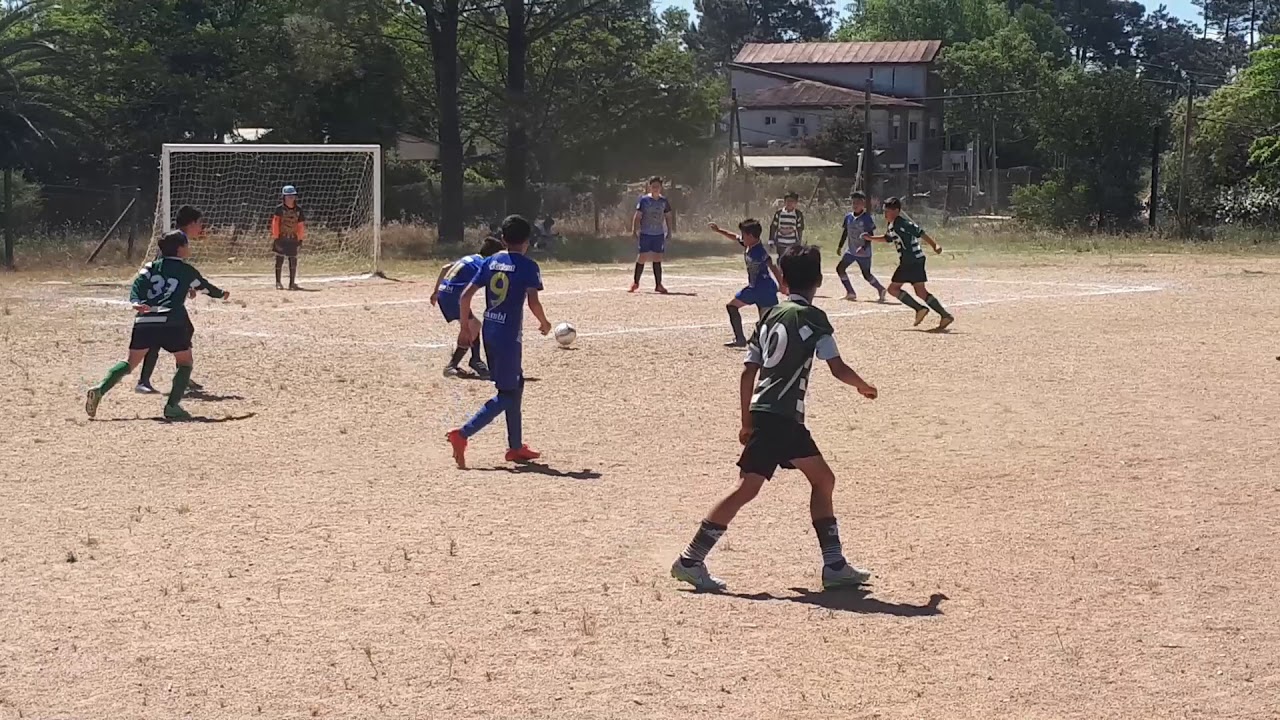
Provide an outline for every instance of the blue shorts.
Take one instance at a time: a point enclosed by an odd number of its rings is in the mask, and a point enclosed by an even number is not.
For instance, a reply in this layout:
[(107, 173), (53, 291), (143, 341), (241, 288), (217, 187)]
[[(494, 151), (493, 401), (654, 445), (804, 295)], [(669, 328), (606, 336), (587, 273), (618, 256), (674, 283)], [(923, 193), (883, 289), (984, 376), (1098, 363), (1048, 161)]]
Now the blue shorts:
[(522, 343), (505, 338), (491, 338), (487, 334), (484, 338), (485, 356), (490, 372), (490, 376), (498, 391), (517, 390), (521, 388), (524, 382), (522, 367)]
[(665, 251), (665, 246), (666, 236), (662, 234), (640, 234), (638, 238), (637, 252), (641, 254), (650, 253), (663, 254)]
[(772, 307), (778, 304), (777, 291), (776, 285), (766, 284), (755, 288), (749, 287), (745, 287), (735, 294), (735, 299), (747, 305), (754, 305), (762, 309)]
[(442, 293), (438, 295), (438, 306), (445, 320), (450, 323), (460, 319), (460, 297), (451, 293)]

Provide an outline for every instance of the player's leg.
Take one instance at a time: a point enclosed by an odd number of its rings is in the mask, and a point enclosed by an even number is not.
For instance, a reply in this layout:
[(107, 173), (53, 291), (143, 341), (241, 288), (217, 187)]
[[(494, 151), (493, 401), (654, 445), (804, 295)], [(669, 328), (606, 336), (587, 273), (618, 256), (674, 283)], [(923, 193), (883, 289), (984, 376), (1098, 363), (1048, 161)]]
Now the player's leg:
[(278, 247), (275, 250), (275, 263), (274, 267), (275, 273), (275, 284), (277, 290), (283, 290), (284, 288), (281, 275), (285, 259), (284, 255), (280, 251)]
[(655, 291), (661, 294), (667, 294), (668, 292), (663, 283), (663, 274), (662, 263), (664, 258), (666, 237), (665, 236), (656, 236), (651, 244), (651, 261), (653, 265), (653, 271), (655, 279)]
[(500, 391), (508, 395), (507, 406), (505, 417), (507, 425), (508, 437), (508, 449), (504, 459), (509, 462), (526, 462), (538, 459), (542, 455), (524, 443), (522, 433), (522, 401), (524, 386), (524, 382), (522, 377), (519, 387)]
[(96, 385), (90, 388), (86, 394), (85, 406), (86, 414), (91, 418), (95, 417), (97, 409), (104, 395), (109, 391), (140, 364), (149, 350), (151, 339), (154, 335), (151, 328), (139, 328), (135, 325), (126, 361), (118, 362), (111, 367), (104, 378)]
[(772, 477), (779, 464), (777, 437), (770, 430), (773, 418), (764, 413), (752, 413), (753, 429), (745, 444), (738, 463), (740, 470), (739, 484), (710, 510), (701, 523), (693, 538), (671, 567), (671, 574), (675, 579), (692, 584), (697, 590), (718, 591), (725, 589), (726, 583), (710, 574), (705, 564), (705, 558), (742, 508), (757, 496), (764, 483)]
[(157, 347), (147, 351), (141, 365), (141, 369), (135, 391), (142, 394), (154, 394), (158, 392), (152, 385), (152, 376), (159, 357), (160, 349)]
[[(809, 437), (806, 448), (804, 441), (796, 441), (795, 447), (808, 456), (791, 458), (791, 463), (804, 474), (811, 486), (810, 508), (811, 518), (820, 546), (823, 561), (822, 580), (824, 589), (860, 585), (870, 578), (871, 573), (848, 563), (843, 554), (833, 502), (833, 496), (836, 479), (830, 468)], [(808, 430), (797, 424), (808, 439)]]
[(633, 276), (633, 282), (629, 291), (634, 292), (638, 290), (640, 281), (643, 275), (644, 268), (644, 264), (650, 260), (651, 256), (647, 249), (648, 245), (647, 235), (638, 235), (637, 242), (637, 258), (635, 264)]
[(289, 266), (289, 290), (301, 290), (296, 281), (297, 276), (299, 243), (295, 240), (290, 242), (287, 248), (288, 250), (287, 258)]
[(887, 289), (887, 294), (897, 299), (915, 312), (915, 320), (913, 324), (917, 326), (927, 317), (929, 310), (918, 302), (903, 288), (903, 284), (914, 282), (916, 274), (910, 265), (900, 263), (891, 279), (891, 283)]
[(863, 279), (875, 289), (876, 289), (879, 295), (879, 302), (885, 302), (886, 293), (886, 289), (874, 275), (872, 272), (872, 258), (869, 256), (855, 256), (855, 260), (859, 266)]
[[(180, 405), (188, 387), (193, 367), (193, 353), (190, 347), (190, 342), (186, 341), (186, 349), (171, 350), (174, 356), (176, 368), (172, 386), (164, 410), (164, 418), (172, 420), (186, 420), (191, 418), (190, 414)], [(181, 343), (175, 343), (174, 347), (180, 347)]]
[(913, 283), (913, 288), (917, 296), (924, 300), (928, 307), (932, 309), (939, 314), (941, 320), (938, 326), (935, 330), (944, 330), (954, 322), (954, 318), (945, 308), (937, 297), (929, 292), (925, 282)]
[[(204, 389), (203, 385), (189, 378), (187, 386), (188, 391), (201, 391)], [(187, 336), (188, 344), (193, 341), (195, 329), (193, 325), (188, 318)]]
[(854, 263), (854, 256), (845, 253), (841, 258), (836, 267), (836, 271), (841, 282), (846, 291), (845, 299), (851, 301), (856, 301), (856, 292), (848, 275), (846, 270)]
[(749, 293), (750, 288), (742, 288), (726, 306), (734, 338), (731, 342), (725, 343), (726, 347), (740, 348), (746, 346), (747, 342), (743, 329), (740, 309), (751, 303), (745, 298)]
[(486, 378), (490, 376), (490, 370), (482, 358), (480, 336), (482, 329), (482, 323), (474, 315), (470, 315), (466, 322), (470, 336), (470, 355), (469, 366), (479, 377)]

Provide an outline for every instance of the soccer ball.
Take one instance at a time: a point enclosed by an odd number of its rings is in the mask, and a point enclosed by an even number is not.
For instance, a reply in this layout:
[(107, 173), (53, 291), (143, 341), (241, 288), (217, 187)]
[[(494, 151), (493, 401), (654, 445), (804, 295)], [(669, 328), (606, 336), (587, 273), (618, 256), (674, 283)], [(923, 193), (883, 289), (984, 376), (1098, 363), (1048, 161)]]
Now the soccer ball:
[(573, 325), (566, 323), (561, 323), (554, 328), (554, 337), (561, 347), (568, 347), (575, 341), (577, 333)]

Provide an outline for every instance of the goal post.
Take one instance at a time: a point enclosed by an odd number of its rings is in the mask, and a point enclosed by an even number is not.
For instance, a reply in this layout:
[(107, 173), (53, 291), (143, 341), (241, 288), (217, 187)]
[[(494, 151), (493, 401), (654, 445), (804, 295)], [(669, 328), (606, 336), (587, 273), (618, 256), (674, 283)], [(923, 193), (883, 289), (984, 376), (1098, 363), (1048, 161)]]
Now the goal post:
[(304, 269), (315, 266), (361, 270), (381, 275), (382, 185), (382, 148), (378, 145), (241, 144), (163, 144), (153, 241), (173, 226), (178, 208), (189, 204), (201, 210), (205, 219), (205, 235), (193, 245), (193, 256), (204, 262), (244, 265), (272, 258), (271, 220), (285, 186), (295, 186), (307, 233), (301, 251)]

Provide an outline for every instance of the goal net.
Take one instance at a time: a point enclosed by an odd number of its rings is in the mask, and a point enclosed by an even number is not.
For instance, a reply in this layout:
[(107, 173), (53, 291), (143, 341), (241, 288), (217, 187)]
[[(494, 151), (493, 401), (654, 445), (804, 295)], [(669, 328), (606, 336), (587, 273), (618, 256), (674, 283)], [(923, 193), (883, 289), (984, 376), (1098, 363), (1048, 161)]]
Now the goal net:
[(201, 145), (165, 144), (162, 151), (160, 181), (152, 246), (162, 233), (174, 227), (175, 214), (182, 205), (191, 205), (204, 212), (205, 235), (192, 245), (192, 257), (206, 263), (245, 266), (263, 265), (263, 272), (269, 272), (266, 261), (274, 256), (271, 233), (273, 212), (281, 204), (283, 187), (294, 186), (305, 221), (305, 239), (299, 253), (305, 268), (324, 268), (380, 272), (381, 190), (381, 147), (376, 145)]

